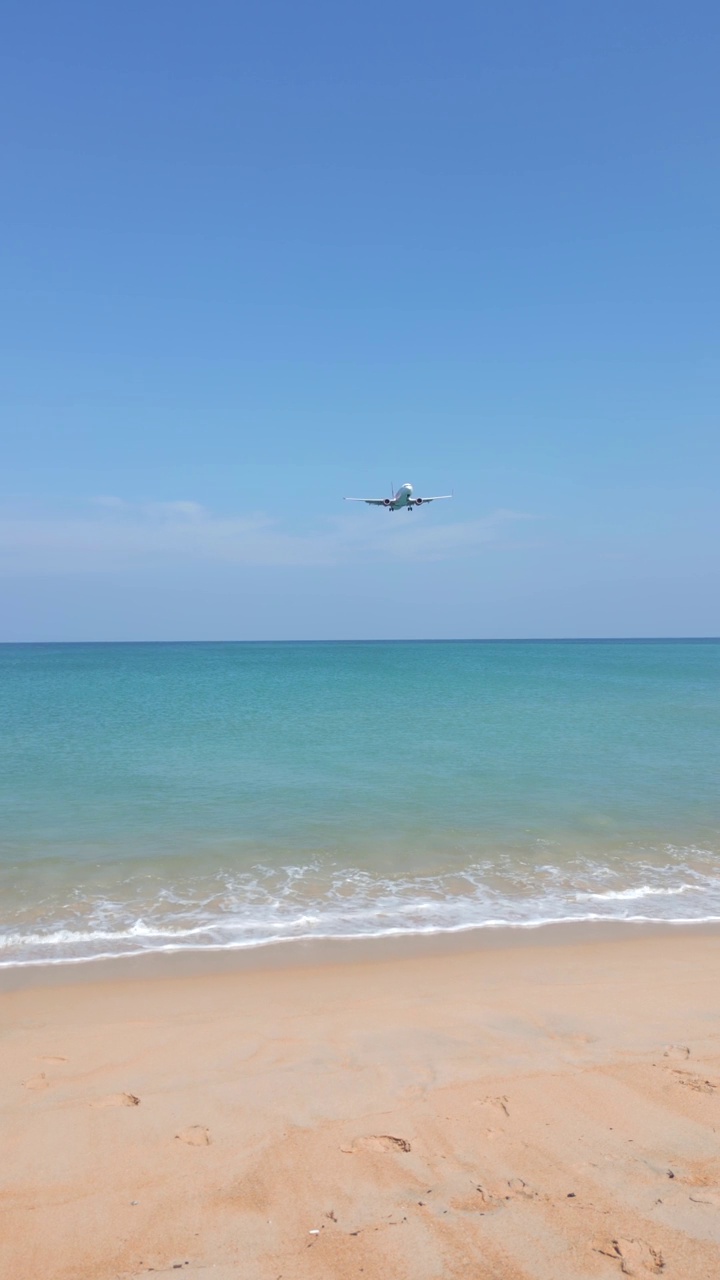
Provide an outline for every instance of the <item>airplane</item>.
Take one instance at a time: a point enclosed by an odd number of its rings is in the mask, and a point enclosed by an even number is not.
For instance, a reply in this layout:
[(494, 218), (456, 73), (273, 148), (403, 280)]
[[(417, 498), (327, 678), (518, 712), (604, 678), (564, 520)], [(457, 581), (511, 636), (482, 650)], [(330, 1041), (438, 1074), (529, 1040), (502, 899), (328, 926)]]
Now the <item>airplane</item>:
[(405, 508), (409, 513), (414, 507), (438, 500), (450, 499), (454, 495), (437, 495), (430, 497), (413, 497), (413, 485), (405, 482), (392, 497), (380, 498), (345, 498), (345, 501), (362, 502), (383, 507), (390, 511), (394, 511)]

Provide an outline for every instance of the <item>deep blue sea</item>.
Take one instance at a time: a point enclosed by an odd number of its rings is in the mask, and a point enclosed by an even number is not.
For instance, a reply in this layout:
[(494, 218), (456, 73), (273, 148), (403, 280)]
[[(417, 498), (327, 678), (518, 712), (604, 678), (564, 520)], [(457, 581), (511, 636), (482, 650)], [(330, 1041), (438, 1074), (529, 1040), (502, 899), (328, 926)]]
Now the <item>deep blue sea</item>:
[(286, 939), (381, 936), (574, 920), (720, 920), (720, 642), (236, 643), (0, 646), (0, 964), (55, 962), (149, 951), (260, 946)]

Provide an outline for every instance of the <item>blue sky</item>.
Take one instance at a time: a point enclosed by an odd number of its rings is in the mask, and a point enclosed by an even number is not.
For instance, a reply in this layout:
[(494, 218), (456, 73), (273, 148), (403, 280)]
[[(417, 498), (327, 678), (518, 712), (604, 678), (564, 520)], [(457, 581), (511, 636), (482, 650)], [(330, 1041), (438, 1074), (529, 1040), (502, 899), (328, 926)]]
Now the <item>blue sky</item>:
[[(720, 635), (718, 548), (719, 403), (720, 13), (714, 3), (436, 2), (230, 4), (224, 0), (53, 4), (7, 0), (0, 49), (2, 201), (0, 391), (3, 442), (0, 481), (0, 640), (673, 635)], [(391, 481), (457, 497), (409, 516), (343, 505), (343, 494), (385, 493)]]

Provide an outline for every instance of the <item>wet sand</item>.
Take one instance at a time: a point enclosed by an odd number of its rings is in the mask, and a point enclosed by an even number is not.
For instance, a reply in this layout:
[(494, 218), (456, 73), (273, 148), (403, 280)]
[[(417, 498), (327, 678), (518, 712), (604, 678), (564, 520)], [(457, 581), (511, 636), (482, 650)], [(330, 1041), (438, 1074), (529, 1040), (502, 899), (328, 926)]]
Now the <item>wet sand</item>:
[(628, 1275), (705, 1280), (720, 1278), (720, 937), (688, 931), (535, 941), (407, 954), (370, 949), (341, 963), (224, 967), (224, 971), (194, 971), (176, 956), (154, 972), (83, 966), (82, 979), (56, 969), (50, 982), (37, 973), (0, 995), (0, 1275), (7, 1280), (84, 1280), (186, 1275), (211, 1280), (580, 1280)]

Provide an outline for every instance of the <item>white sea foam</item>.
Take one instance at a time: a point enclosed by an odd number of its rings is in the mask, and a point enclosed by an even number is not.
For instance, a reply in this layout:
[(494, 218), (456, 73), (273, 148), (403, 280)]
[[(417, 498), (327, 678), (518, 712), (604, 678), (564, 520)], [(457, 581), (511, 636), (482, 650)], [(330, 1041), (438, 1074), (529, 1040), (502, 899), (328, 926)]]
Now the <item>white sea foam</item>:
[(579, 894), (578, 899), (585, 899), (627, 901), (656, 896), (677, 896), (684, 893), (693, 891), (697, 886), (689, 884), (683, 884), (675, 887), (664, 887), (644, 885), (638, 887), (615, 891), (611, 890), (603, 892)]
[(556, 923), (606, 921), (685, 923), (720, 921), (720, 865), (713, 851), (672, 849), (652, 850), (652, 858), (579, 859), (538, 865), (504, 856), (430, 875), (385, 875), (316, 860), (281, 868), (258, 865), (246, 873), (178, 876), (172, 881), (160, 880), (158, 872), (124, 876), (110, 894), (81, 888), (16, 908), (0, 934), (0, 967), (49, 963), (75, 963), (94, 958), (189, 950), (235, 950), (331, 938), (362, 939), (463, 932), (476, 929), (532, 929)]
[[(451, 935), (488, 929), (535, 930), (550, 926), (603, 922), (609, 920), (605, 914), (589, 913), (583, 916), (548, 917), (525, 921), (489, 920), (480, 923), (407, 930), (398, 928), (366, 932), (337, 934), (316, 932), (293, 935), (292, 942), (321, 942), (341, 939), (345, 941), (368, 941), (409, 936)], [(150, 947), (121, 947), (82, 955), (38, 956), (21, 960), (0, 960), (0, 969), (33, 966), (86, 963), (98, 960), (111, 960), (150, 954), (170, 954), (180, 952), (198, 952), (241, 951), (276, 945), (289, 940), (278, 937), (269, 937), (261, 940), (238, 940), (220, 943), (210, 941), (195, 945), (176, 942)], [(626, 924), (663, 924), (669, 926), (720, 924), (720, 915), (710, 915), (688, 919), (684, 917), (659, 917), (633, 914), (619, 917), (618, 922)], [(117, 934), (117, 942), (121, 943), (125, 935)]]

